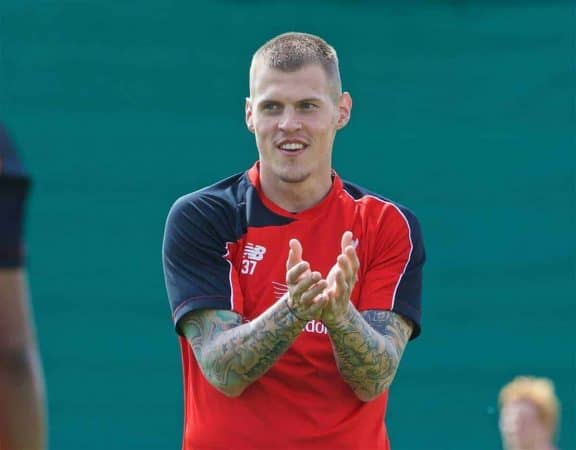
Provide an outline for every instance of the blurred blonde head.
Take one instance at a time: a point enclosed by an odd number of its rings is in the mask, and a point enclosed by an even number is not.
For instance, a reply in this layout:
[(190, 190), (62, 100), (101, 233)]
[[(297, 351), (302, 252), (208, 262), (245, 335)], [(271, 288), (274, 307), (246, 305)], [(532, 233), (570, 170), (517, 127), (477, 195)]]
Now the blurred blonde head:
[(556, 395), (554, 385), (552, 381), (546, 378), (542, 378), (523, 376), (519, 376), (502, 388), (499, 395), (499, 405), (500, 411), (506, 405), (518, 401), (527, 401), (535, 406), (543, 423), (553, 434), (556, 432), (560, 411), (559, 401)]
[(559, 416), (559, 402), (556, 396), (553, 383), (548, 379), (523, 376), (519, 376), (502, 388), (499, 397), (500, 418), (499, 422), (504, 448), (508, 450), (554, 450), (554, 442)]

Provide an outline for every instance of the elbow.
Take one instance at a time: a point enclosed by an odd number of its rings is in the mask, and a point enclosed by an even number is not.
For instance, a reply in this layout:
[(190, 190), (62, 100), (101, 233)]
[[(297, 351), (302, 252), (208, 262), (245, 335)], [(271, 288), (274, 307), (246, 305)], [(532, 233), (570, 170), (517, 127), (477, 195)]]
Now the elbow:
[(387, 385), (386, 387), (380, 390), (375, 390), (371, 391), (365, 390), (356, 390), (355, 393), (356, 397), (363, 402), (369, 402), (376, 399), (377, 398), (384, 393), (387, 388)]
[(388, 390), (394, 378), (396, 371), (396, 367), (394, 367), (390, 372), (382, 375), (381, 379), (377, 382), (372, 383), (368, 385), (359, 386), (353, 390), (358, 399), (364, 402), (369, 402), (376, 399)]
[(31, 349), (27, 347), (20, 347), (22, 348), (4, 349), (0, 349), (0, 368), (5, 374), (23, 378), (30, 377), (35, 371), (35, 352)]
[(235, 398), (240, 396), (245, 390), (249, 383), (242, 382), (238, 377), (228, 376), (222, 371), (220, 367), (215, 367), (209, 362), (205, 361), (205, 365), (200, 364), (202, 372), (207, 382), (213, 387), (221, 393), (230, 398)]

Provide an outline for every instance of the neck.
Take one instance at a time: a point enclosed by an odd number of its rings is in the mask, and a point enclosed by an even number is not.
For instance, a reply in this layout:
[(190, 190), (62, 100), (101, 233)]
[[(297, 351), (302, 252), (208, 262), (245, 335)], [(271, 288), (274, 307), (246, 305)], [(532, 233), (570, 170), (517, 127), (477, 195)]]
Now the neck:
[(329, 193), (332, 185), (332, 178), (330, 173), (328, 176), (315, 180), (305, 180), (301, 182), (288, 182), (280, 180), (276, 178), (271, 180), (261, 176), (260, 181), (261, 187), (264, 194), (271, 201), (286, 211), (295, 212), (300, 212), (310, 208), (321, 202), (324, 197)]

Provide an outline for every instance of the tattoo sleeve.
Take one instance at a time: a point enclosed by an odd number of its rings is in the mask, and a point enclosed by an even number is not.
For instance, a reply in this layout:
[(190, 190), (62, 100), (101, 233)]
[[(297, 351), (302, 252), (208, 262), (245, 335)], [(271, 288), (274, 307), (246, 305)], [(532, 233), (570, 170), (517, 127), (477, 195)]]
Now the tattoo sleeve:
[(276, 303), (253, 321), (243, 324), (241, 316), (231, 311), (215, 310), (205, 310), (195, 311), (183, 317), (182, 326), (185, 335), (192, 348), (204, 375), (211, 384), (225, 394), (232, 397), (240, 395), (245, 388), (269, 370), (274, 363), (288, 348), (304, 327), (305, 321), (296, 318), (288, 309), (283, 298)]
[(411, 324), (395, 313), (390, 311), (371, 310), (360, 313), (351, 304), (345, 321), (329, 329), (329, 333), (338, 367), (342, 376), (361, 400), (368, 401), (376, 397), (389, 387), (393, 379), (406, 344), (410, 336), (412, 328)]

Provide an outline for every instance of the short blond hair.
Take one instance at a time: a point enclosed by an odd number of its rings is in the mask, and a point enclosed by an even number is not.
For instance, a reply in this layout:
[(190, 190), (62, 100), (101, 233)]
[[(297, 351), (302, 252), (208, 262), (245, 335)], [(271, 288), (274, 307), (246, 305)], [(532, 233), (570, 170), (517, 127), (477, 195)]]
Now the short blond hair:
[(536, 408), (540, 417), (543, 422), (553, 434), (556, 432), (560, 411), (560, 404), (555, 392), (554, 384), (550, 379), (526, 376), (518, 376), (513, 380), (502, 388), (499, 394), (499, 406), (500, 410), (507, 404), (516, 401), (524, 400), (533, 404)]
[(289, 32), (277, 36), (268, 41), (253, 54), (250, 70), (250, 89), (252, 93), (252, 82), (257, 65), (263, 63), (270, 68), (286, 72), (292, 72), (311, 64), (316, 64), (322, 67), (333, 88), (333, 96), (339, 97), (342, 91), (338, 57), (335, 49), (323, 39), (318, 36), (306, 33), (296, 32)]

